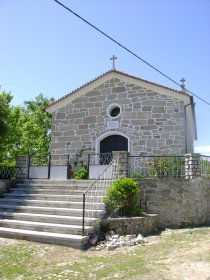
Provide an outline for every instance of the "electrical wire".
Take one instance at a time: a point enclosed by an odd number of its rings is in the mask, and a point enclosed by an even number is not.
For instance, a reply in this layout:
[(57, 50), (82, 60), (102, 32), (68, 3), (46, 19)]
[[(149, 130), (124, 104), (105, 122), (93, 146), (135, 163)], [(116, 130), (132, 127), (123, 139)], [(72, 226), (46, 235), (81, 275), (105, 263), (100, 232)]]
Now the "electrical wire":
[[(65, 9), (70, 12), (84, 22), (90, 26), (116, 44), (135, 57), (140, 60), (148, 66), (166, 78), (175, 84), (179, 86), (181, 86), (180, 84), (173, 79), (168, 76), (148, 62), (129, 49), (110, 36), (94, 25), (85, 19), (65, 5), (57, 0), (54, 0), (54, 1)], [(186, 91), (200, 100), (210, 106), (210, 102), (207, 101), (200, 97), (196, 94), (192, 92), (186, 88), (184, 88), (185, 90)]]

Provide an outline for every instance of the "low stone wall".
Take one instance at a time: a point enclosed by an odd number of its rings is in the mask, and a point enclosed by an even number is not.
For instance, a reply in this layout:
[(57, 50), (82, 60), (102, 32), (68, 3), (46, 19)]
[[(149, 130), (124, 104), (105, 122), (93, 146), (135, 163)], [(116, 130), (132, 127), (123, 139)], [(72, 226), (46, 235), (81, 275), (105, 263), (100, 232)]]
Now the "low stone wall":
[(111, 231), (115, 234), (124, 235), (141, 234), (145, 234), (152, 233), (156, 227), (157, 225), (157, 215), (155, 214), (145, 214), (144, 216), (140, 217), (133, 217), (129, 218), (125, 217), (119, 218), (110, 218), (102, 220), (101, 223), (102, 230), (107, 231)]
[(145, 212), (150, 213), (154, 213), (158, 214), (157, 224), (159, 228), (172, 227), (183, 227), (193, 225), (202, 225), (210, 223), (210, 180), (206, 179), (199, 178), (191, 180), (172, 179), (150, 180), (142, 180), (136, 181), (140, 187), (141, 191), (141, 205)]
[(15, 186), (16, 182), (16, 180), (0, 180), (0, 197), (3, 196), (4, 193), (9, 191), (10, 188), (14, 186)]

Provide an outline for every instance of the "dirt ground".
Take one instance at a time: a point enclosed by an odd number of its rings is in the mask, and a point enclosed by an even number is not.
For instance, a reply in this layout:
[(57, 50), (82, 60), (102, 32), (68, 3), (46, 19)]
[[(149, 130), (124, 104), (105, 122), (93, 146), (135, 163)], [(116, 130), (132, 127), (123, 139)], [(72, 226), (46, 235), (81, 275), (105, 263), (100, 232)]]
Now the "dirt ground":
[[(140, 278), (146, 280), (154, 279), (152, 280), (167, 279), (172, 279), (176, 280), (180, 279), (187, 280), (210, 280), (210, 227), (209, 230), (209, 234), (198, 239), (195, 238), (193, 242), (181, 239), (179, 243), (183, 243), (181, 250), (177, 248), (177, 250), (172, 250), (166, 259), (162, 261), (162, 265), (166, 264), (166, 269), (162, 268), (147, 276)], [(175, 230), (167, 230), (162, 232), (161, 236), (152, 236), (147, 238), (148, 242), (147, 246), (153, 246), (153, 244), (165, 240), (167, 243), (167, 238), (173, 235), (177, 235), (178, 239), (179, 234), (186, 233), (193, 230), (191, 229), (179, 229)]]
[[(49, 274), (45, 276), (41, 276), (35, 279), (113, 279), (124, 279), (157, 280), (161, 279), (180, 280), (210, 280), (210, 227), (203, 227), (203, 228), (168, 230), (145, 238), (145, 245), (139, 245), (131, 247), (127, 247), (119, 248), (113, 251), (108, 251), (105, 249), (97, 251), (93, 248), (86, 251), (81, 251), (66, 247), (42, 244), (19, 240), (0, 238), (0, 257), (2, 248), (10, 248), (17, 245), (22, 244), (24, 248), (30, 248), (31, 252), (37, 257), (41, 259), (48, 254), (49, 264), (52, 259), (55, 265), (59, 267), (63, 267), (76, 264), (80, 264), (80, 269), (70, 276), (66, 276), (62, 278), (62, 273), (50, 278)], [(135, 271), (135, 257), (138, 258), (142, 253), (144, 262), (142, 269), (146, 269), (146, 273), (139, 274), (136, 272), (127, 274), (122, 268), (116, 269), (111, 275), (104, 276), (97, 271), (105, 269), (118, 257), (119, 262), (115, 266), (119, 265), (120, 260), (126, 257), (128, 264), (130, 261), (130, 269)], [(90, 268), (90, 263), (87, 264), (87, 259), (98, 264), (92, 266), (88, 276), (84, 276), (82, 269), (87, 270)], [(29, 279), (20, 276), (16, 279)], [(0, 279), (15, 279), (11, 278), (4, 277)], [(106, 261), (110, 259), (110, 264)]]

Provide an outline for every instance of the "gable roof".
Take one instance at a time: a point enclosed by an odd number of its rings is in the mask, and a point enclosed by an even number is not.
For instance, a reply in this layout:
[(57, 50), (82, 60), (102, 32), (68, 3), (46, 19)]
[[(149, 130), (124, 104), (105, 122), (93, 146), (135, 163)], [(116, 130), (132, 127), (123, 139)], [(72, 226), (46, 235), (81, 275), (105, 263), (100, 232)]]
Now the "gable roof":
[(78, 88), (63, 97), (52, 103), (48, 107), (44, 108), (47, 113), (51, 114), (55, 111), (63, 107), (68, 103), (71, 103), (73, 100), (82, 96), (87, 92), (93, 90), (102, 84), (109, 80), (116, 78), (120, 80), (146, 88), (161, 94), (176, 98), (183, 101), (185, 106), (186, 116), (189, 125), (190, 133), (193, 139), (197, 139), (197, 132), (195, 116), (193, 97), (185, 92), (176, 90), (153, 82), (149, 81), (143, 79), (120, 71), (114, 70), (110, 70)]
[(190, 95), (182, 91), (175, 90), (165, 86), (149, 81), (143, 79), (123, 72), (115, 70), (110, 70), (78, 88), (54, 102), (49, 105), (49, 106), (45, 108), (45, 111), (51, 114), (51, 113), (60, 108), (64, 106), (64, 102), (70, 102), (76, 98), (80, 97), (82, 95), (86, 92), (92, 90), (100, 85), (106, 81), (111, 79), (116, 78), (150, 89), (167, 95), (174, 96), (174, 97), (185, 101), (186, 102), (184, 103), (189, 102)]

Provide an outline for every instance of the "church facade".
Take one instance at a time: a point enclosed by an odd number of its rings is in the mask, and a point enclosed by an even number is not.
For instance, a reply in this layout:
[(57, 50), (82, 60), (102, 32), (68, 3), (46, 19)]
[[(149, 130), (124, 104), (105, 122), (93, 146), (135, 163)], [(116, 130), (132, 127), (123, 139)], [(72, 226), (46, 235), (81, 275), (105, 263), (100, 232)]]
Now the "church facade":
[(193, 142), (196, 138), (196, 127), (195, 120), (194, 105), (192, 97), (183, 90), (179, 91), (168, 88), (116, 70), (111, 70), (49, 105), (45, 110), (52, 115), (52, 127), (51, 131), (52, 135), (51, 148), (52, 159), (56, 161), (62, 160), (62, 155), (68, 155), (73, 158), (79, 151), (84, 150), (94, 153), (106, 153), (114, 151), (126, 150), (132, 155), (181, 155), (193, 152)]

